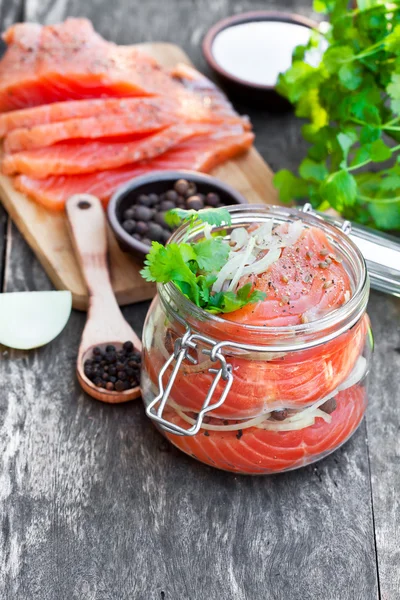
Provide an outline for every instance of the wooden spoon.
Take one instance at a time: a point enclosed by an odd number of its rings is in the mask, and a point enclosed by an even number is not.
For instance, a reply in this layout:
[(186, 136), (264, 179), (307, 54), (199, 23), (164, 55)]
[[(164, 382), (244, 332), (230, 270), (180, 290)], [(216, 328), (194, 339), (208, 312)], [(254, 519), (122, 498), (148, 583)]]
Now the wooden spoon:
[(111, 284), (107, 263), (107, 233), (106, 220), (103, 208), (99, 199), (89, 194), (77, 194), (68, 199), (66, 206), (70, 233), (74, 248), (85, 280), (89, 291), (89, 308), (86, 324), (83, 332), (77, 360), (77, 377), (84, 391), (93, 397), (101, 401), (111, 403), (121, 403), (137, 398), (141, 394), (139, 386), (122, 392), (112, 391), (97, 387), (84, 373), (84, 361), (92, 356), (93, 347), (99, 346), (103, 351), (106, 345), (113, 344), (119, 351), (125, 341), (131, 341), (136, 349), (142, 350), (141, 341), (124, 318), (117, 303)]

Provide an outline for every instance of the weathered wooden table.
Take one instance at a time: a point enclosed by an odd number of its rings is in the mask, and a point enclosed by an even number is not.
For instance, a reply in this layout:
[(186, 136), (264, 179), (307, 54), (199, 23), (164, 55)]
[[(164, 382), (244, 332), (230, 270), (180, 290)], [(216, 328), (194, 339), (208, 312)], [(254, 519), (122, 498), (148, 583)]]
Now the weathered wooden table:
[[(353, 439), (340, 450), (316, 466), (276, 477), (243, 477), (213, 471), (169, 447), (145, 418), (140, 403), (112, 407), (89, 399), (80, 390), (74, 377), (74, 362), (85, 315), (74, 312), (64, 333), (51, 345), (31, 353), (0, 350), (0, 599), (8, 600), (200, 600), (398, 600), (400, 596), (400, 341), (399, 337), (400, 301), (382, 294), (372, 293), (369, 309), (375, 331), (376, 347), (367, 417)], [(55, 23), (68, 15), (87, 15), (104, 36), (124, 44), (157, 39), (181, 44), (198, 67), (205, 68), (198, 45), (207, 28), (222, 16), (246, 10), (277, 8), (311, 14), (311, 0), (241, 0), (61, 0), (1, 0), (1, 28), (21, 19)], [(44, 272), (4, 212), (0, 212), (0, 272), (4, 291), (52, 289)], [(297, 122), (292, 115), (275, 116), (263, 111), (249, 111), (257, 133), (257, 146), (273, 169), (297, 165), (304, 150)], [(139, 334), (149, 304), (144, 303), (123, 310)]]

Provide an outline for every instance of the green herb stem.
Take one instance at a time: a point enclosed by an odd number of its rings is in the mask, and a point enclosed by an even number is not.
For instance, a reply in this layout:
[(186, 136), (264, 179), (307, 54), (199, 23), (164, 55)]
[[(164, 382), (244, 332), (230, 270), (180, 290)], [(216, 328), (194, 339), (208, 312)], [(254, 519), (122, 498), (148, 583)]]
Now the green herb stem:
[(365, 202), (371, 203), (384, 204), (394, 204), (400, 202), (400, 196), (398, 196), (390, 198), (377, 198), (379, 197), (374, 198), (366, 195), (359, 194), (358, 193), (357, 198)]

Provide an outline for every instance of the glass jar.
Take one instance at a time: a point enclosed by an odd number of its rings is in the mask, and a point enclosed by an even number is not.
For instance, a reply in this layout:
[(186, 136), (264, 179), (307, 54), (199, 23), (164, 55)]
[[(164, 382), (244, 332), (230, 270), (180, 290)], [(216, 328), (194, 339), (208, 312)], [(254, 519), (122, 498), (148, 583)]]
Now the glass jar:
[[(311, 214), (288, 208), (261, 206), (229, 207), (233, 224), (225, 229), (228, 236), (234, 228), (264, 222), (273, 218), (275, 224), (290, 223), (301, 218), (304, 227), (316, 227), (323, 230), (334, 250), (336, 260), (342, 263), (349, 278), (351, 289), (348, 299), (343, 305), (320, 318), (299, 324), (271, 327), (248, 325), (210, 314), (193, 304), (171, 283), (160, 285), (145, 322), (143, 338), (142, 394), (147, 414), (171, 442), (183, 451), (206, 464), (233, 472), (251, 474), (271, 474), (301, 467), (324, 457), (343, 444), (355, 431), (363, 418), (367, 401), (366, 385), (373, 345), (369, 319), (365, 312), (369, 294), (369, 281), (364, 259), (358, 249), (345, 232)], [(201, 225), (191, 230), (184, 224), (170, 239), (175, 242), (198, 237), (202, 231)]]

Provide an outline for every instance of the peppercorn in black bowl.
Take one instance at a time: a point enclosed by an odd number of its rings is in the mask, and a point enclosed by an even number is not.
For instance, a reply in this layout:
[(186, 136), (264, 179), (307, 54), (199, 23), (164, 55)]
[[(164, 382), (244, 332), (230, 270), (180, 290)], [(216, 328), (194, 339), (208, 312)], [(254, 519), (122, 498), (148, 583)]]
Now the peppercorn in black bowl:
[(218, 179), (201, 173), (189, 171), (157, 171), (134, 179), (127, 184), (118, 189), (111, 199), (108, 208), (108, 216), (110, 224), (121, 248), (143, 258), (148, 252), (153, 240), (165, 244), (173, 231), (165, 222), (165, 213), (174, 208), (192, 209), (197, 210), (209, 207), (215, 208), (229, 205), (247, 203), (246, 199), (237, 191)]

